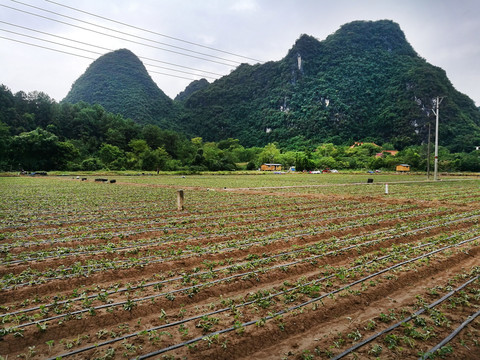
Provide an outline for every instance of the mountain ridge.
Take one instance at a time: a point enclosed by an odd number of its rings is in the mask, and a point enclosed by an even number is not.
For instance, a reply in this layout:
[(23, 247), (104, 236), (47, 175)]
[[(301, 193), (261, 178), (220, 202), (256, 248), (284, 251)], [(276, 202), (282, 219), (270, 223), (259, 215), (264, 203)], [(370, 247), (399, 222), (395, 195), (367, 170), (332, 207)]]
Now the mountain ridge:
[[(392, 142), (398, 148), (426, 142), (428, 135), (428, 123), (432, 121), (432, 100), (438, 95), (448, 95), (442, 107), (442, 125), (440, 135), (446, 144), (456, 151), (463, 150), (468, 144), (480, 141), (480, 113), (471, 99), (455, 90), (443, 70), (428, 63), (418, 55), (407, 41), (399, 25), (389, 20), (376, 21), (357, 21), (346, 24), (321, 42), (309, 35), (302, 35), (282, 60), (258, 65), (241, 65), (230, 74), (214, 82), (206, 89), (193, 93), (185, 102), (185, 106), (193, 113), (187, 125), (191, 132), (210, 140), (228, 137), (237, 138), (247, 146), (262, 145), (273, 142), (296, 147), (303, 144), (327, 142), (342, 143), (365, 139), (381, 143)], [(455, 123), (459, 117), (464, 124)]]
[[(301, 35), (281, 60), (251, 65), (243, 63), (229, 74), (209, 83), (205, 80), (194, 81), (172, 101), (153, 82), (137, 57), (144, 70), (136, 72), (149, 79), (150, 92), (133, 100), (120, 91), (103, 93), (98, 85), (84, 86), (86, 92), (81, 96), (68, 95), (63, 101), (77, 101), (98, 102), (109, 111), (118, 112), (143, 124), (148, 123), (202, 137), (208, 142), (237, 137), (244, 146), (261, 146), (274, 141), (288, 148), (304, 147), (311, 144), (330, 142), (338, 144), (367, 139), (379, 143), (391, 143), (398, 148), (427, 142), (428, 124), (432, 122), (433, 99), (440, 95), (447, 95), (441, 107), (442, 125), (439, 132), (444, 144), (454, 151), (462, 151), (474, 143), (480, 143), (480, 112), (472, 100), (454, 88), (443, 69), (433, 66), (419, 56), (407, 40), (399, 25), (390, 20), (374, 21), (355, 21), (342, 25), (337, 31), (321, 41), (309, 35)], [(77, 93), (78, 81), (88, 73), (92, 79), (103, 76), (95, 73), (94, 62), (72, 87), (71, 94)], [(120, 105), (134, 101), (140, 105), (137, 113), (127, 115)], [(103, 103), (89, 96), (99, 87), (98, 95), (105, 98)], [(142, 82), (131, 81), (137, 86), (130, 94), (139, 94)]]
[(79, 78), (75, 81), (66, 97), (61, 101), (73, 103), (84, 101), (91, 104), (100, 104), (110, 112), (120, 114), (141, 124), (155, 124), (170, 127), (169, 119), (175, 112), (173, 102), (157, 85), (151, 78), (142, 62), (134, 53), (127, 49), (120, 49), (106, 54), (95, 60)]

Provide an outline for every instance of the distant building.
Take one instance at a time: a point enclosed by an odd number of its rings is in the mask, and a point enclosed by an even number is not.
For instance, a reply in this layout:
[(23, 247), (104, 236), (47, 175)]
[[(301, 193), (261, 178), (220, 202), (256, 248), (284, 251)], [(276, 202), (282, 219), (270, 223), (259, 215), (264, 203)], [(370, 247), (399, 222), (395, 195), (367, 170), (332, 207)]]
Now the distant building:
[(354, 142), (354, 144), (349, 147), (352, 148), (353, 148), (368, 144), (378, 147), (380, 147), (380, 146), (372, 142)]
[(282, 169), (282, 165), (280, 164), (274, 164), (270, 163), (268, 164), (266, 163), (261, 165), (260, 170), (265, 171), (281, 171)]
[(382, 151), (376, 154), (376, 158), (383, 157), (384, 154), (390, 154), (391, 156), (395, 156), (397, 155), (399, 151), (395, 150), (382, 150)]

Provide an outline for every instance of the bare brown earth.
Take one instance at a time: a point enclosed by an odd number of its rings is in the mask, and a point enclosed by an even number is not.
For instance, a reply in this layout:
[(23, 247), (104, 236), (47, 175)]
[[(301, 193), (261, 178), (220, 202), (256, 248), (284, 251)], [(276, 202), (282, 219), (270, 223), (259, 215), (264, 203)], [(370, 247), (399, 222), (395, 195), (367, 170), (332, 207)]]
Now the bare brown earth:
[[(150, 357), (161, 359), (328, 359), (429, 304), (480, 273), (480, 246), (479, 205), (415, 199), (366, 196), (309, 194), (262, 189), (216, 189), (221, 193), (257, 198), (259, 204), (237, 210), (225, 206), (197, 213), (160, 212), (104, 221), (116, 224), (106, 237), (100, 221), (75, 221), (75, 214), (63, 225), (43, 225), (40, 213), (28, 226), (0, 230), (4, 234), (17, 233), (17, 238), (31, 246), (14, 245), (12, 236), (1, 238), (0, 245), (7, 246), (1, 255), (0, 276), (25, 276), (15, 284), (11, 283), (0, 291), (3, 336), (0, 341), (0, 355), (9, 359), (19, 358), (124, 359), (164, 351)], [(478, 280), (423, 316), (424, 323), (410, 326), (425, 336), (413, 336), (405, 325), (366, 344), (345, 358), (415, 359), (438, 343), (480, 307), (480, 284)], [(477, 318), (453, 340), (443, 356), (452, 359), (480, 359), (480, 322)], [(261, 202), (267, 197), (289, 199), (280, 209)], [(118, 187), (151, 186), (117, 182)], [(192, 187), (189, 191), (205, 192), (204, 188)], [(407, 260), (413, 260), (402, 266), (395, 266)]]

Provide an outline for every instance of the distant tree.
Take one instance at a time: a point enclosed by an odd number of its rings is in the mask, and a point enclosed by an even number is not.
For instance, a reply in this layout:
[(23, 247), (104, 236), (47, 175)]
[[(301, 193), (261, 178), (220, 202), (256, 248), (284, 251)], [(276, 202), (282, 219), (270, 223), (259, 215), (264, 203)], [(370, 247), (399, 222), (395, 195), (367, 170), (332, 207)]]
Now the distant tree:
[(458, 154), (459, 162), (459, 170), (464, 171), (480, 172), (480, 153), (479, 151), (475, 151), (471, 153), (468, 153), (470, 154), (464, 153)]
[(167, 170), (167, 164), (170, 159), (169, 155), (164, 148), (160, 147), (155, 150), (142, 153), (142, 169), (145, 170), (154, 171)]
[(141, 156), (141, 154), (146, 152), (150, 150), (150, 148), (145, 140), (139, 139), (133, 139), (135, 140), (131, 140), (128, 145), (132, 150), (133, 153), (138, 156)]
[(281, 164), (282, 164), (287, 168), (288, 168), (295, 165), (297, 156), (297, 152), (295, 151), (287, 151), (287, 152), (280, 154), (279, 159)]
[(9, 161), (10, 157), (9, 153), (9, 149), (11, 148), (10, 142), (11, 142), (9, 127), (7, 125), (0, 121), (0, 170), (7, 170), (10, 168)]
[(162, 146), (163, 144), (163, 132), (158, 126), (150, 124), (148, 124), (143, 127), (141, 134), (142, 138), (146, 141), (150, 148), (155, 149)]
[(102, 162), (105, 166), (112, 170), (121, 170), (126, 164), (126, 160), (124, 152), (118, 147), (113, 145), (104, 143), (101, 147), (98, 152), (98, 156)]
[(81, 169), (87, 171), (94, 171), (101, 170), (104, 166), (104, 165), (98, 158), (92, 157), (90, 158), (88, 158), (82, 161), (81, 165)]
[(217, 145), (218, 148), (222, 150), (233, 149), (241, 146), (238, 139), (228, 138), (229, 139), (221, 140), (219, 141)]
[(280, 161), (280, 151), (275, 143), (269, 143), (269, 144), (265, 146), (258, 156), (261, 163), (274, 163), (278, 161)]
[(61, 152), (62, 148), (59, 144), (58, 137), (48, 131), (38, 128), (33, 131), (22, 133), (12, 138), (11, 145), (12, 164), (24, 169), (25, 170), (54, 170), (59, 159), (64, 158), (65, 154)]

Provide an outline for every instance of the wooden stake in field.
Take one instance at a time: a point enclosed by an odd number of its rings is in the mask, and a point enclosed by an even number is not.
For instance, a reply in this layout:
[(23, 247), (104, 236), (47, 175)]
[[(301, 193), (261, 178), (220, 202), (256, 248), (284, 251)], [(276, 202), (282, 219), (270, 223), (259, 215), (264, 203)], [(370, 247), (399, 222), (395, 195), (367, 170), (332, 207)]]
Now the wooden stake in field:
[(385, 194), (387, 195), (389, 192), (388, 187), (388, 183), (385, 183)]
[(177, 207), (178, 211), (183, 211), (184, 209), (184, 190), (177, 190)]

